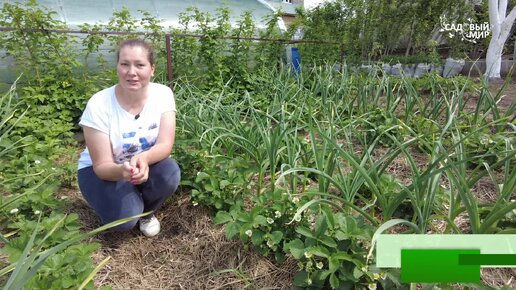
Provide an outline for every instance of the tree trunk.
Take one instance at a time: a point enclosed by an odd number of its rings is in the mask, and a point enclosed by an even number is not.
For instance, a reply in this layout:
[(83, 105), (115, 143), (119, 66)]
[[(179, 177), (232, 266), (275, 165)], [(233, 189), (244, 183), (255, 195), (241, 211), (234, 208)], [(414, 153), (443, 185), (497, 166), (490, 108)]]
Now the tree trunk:
[(486, 57), (486, 70), (485, 75), (490, 79), (497, 79), (501, 78), (500, 74), (501, 68), (501, 57), (503, 50), (504, 42), (501, 42), (499, 38), (497, 38), (493, 35), (489, 44)]
[(491, 40), (487, 51), (486, 62), (486, 70), (485, 75), (490, 79), (500, 79), (501, 59), (504, 45), (509, 35), (512, 26), (516, 18), (516, 7), (513, 7), (512, 11), (506, 16), (507, 4), (508, 6), (507, 0), (489, 0), (489, 19), (491, 27)]
[(414, 33), (416, 19), (413, 19), (411, 25), (411, 27), (409, 37), (409, 43), (408, 41), (407, 47), (405, 52), (405, 56), (409, 56), (410, 55), (410, 51), (412, 44), (412, 40)]

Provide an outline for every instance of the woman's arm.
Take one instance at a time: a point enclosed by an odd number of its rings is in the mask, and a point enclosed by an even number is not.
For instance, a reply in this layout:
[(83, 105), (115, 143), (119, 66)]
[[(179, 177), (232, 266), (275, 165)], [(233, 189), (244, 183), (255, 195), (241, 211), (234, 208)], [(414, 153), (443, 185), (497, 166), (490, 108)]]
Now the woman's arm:
[(148, 177), (148, 166), (169, 157), (171, 153), (175, 140), (176, 118), (175, 112), (169, 111), (161, 114), (160, 125), (157, 139), (155, 144), (150, 149), (135, 156), (130, 160), (130, 165), (139, 169), (139, 173), (134, 175), (131, 181), (135, 184), (144, 183)]
[(113, 159), (111, 145), (108, 134), (93, 128), (85, 126), (83, 126), (84, 137), (93, 165), (93, 169), (96, 175), (101, 179), (111, 181), (116, 181), (124, 179), (129, 181), (132, 175), (131, 170), (134, 171), (128, 163), (124, 164), (116, 164)]

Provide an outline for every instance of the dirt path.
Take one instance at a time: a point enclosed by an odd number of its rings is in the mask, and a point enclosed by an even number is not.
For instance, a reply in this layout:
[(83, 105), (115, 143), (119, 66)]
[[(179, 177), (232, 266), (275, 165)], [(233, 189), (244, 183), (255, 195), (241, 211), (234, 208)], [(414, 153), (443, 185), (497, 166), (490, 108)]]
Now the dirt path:
[[(516, 101), (516, 78), (514, 78), (506, 85), (503, 84), (505, 83), (494, 83), (490, 84), (490, 91), (493, 96), (495, 96), (500, 93), (500, 98), (498, 102), (498, 107), (502, 110), (507, 109), (511, 104), (512, 103)], [(471, 104), (472, 106), (476, 106), (476, 104)], [(500, 92), (500, 91), (503, 87), (503, 91)]]

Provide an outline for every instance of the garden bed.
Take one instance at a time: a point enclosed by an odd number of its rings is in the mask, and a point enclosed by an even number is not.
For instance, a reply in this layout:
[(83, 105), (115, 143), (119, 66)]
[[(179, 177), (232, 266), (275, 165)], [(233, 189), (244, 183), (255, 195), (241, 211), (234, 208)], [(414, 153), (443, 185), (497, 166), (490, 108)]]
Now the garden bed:
[[(495, 186), (510, 176), (514, 158), (509, 158), (495, 137), (499, 135), (510, 143), (514, 133), (506, 123), (492, 125), (492, 121), (506, 122), (513, 117), (501, 118), (514, 102), (516, 85), (511, 82), (493, 107), (493, 99), (462, 78), (445, 80), (438, 77), (414, 80), (358, 75), (343, 76), (317, 68), (298, 80), (285, 72), (271, 71), (257, 76), (248, 95), (229, 90), (206, 92), (194, 87), (175, 87), (178, 107), (177, 137), (173, 155), (182, 167), (183, 183), (178, 194), (157, 213), (162, 223), (162, 233), (155, 238), (146, 238), (136, 229), (127, 233), (102, 233), (71, 250), (70, 258), (80, 249), (78, 262), (86, 263), (92, 251), (95, 265), (109, 259), (94, 278), (96, 287), (155, 289), (290, 289), (296, 285), (343, 283), (359, 288), (380, 286), (390, 289), (405, 289), (407, 285), (397, 284), (398, 270), (378, 270), (364, 258), (371, 245), (372, 233), (383, 223), (396, 217), (423, 223), (416, 225), (427, 233), (469, 233), (484, 230), (488, 233), (512, 228), (505, 223), (485, 229), (471, 223), (470, 212), (482, 219), (479, 211), (450, 212), (448, 193), (461, 198), (455, 191), (458, 183), (448, 177), (467, 179), (476, 174), (474, 168), (483, 161), (494, 169), (468, 185), (467, 194), (480, 203), (492, 204), (500, 198)], [(99, 221), (83, 199), (75, 183), (77, 156), (84, 145), (66, 148), (56, 155), (55, 162), (43, 161), (35, 154), (22, 154), (21, 160), (11, 160), (18, 166), (24, 166), (28, 175), (12, 186), (29, 186), (39, 180), (31, 178), (45, 172), (54, 174), (61, 184), (57, 200), (66, 200), (69, 219), (52, 242), (67, 240), (68, 231), (88, 231), (100, 227)], [(38, 190), (27, 200), (5, 210), (14, 234), (6, 252), (12, 258), (23, 249), (24, 233), (16, 232), (17, 226), (29, 228), (26, 217), (35, 219), (35, 207), (44, 201), (48, 217), (43, 233), (50, 230), (60, 215), (53, 193), (57, 182), (49, 182), (48, 186)], [(483, 285), (515, 285), (511, 269), (483, 269)], [(81, 273), (58, 273), (47, 274), (41, 283), (70, 283), (70, 275), (82, 282)], [(435, 197), (426, 216), (413, 210), (428, 206), (410, 199), (434, 189)], [(474, 132), (464, 141), (452, 138), (454, 134), (466, 134), (478, 128), (483, 129), (484, 138)], [(490, 157), (507, 158), (503, 165), (483, 158), (483, 152), (490, 152)], [(67, 253), (61, 253), (53, 262), (66, 269)], [(450, 117), (453, 131), (436, 139)], [(331, 251), (339, 251), (338, 256), (348, 260), (328, 263)], [(397, 225), (387, 230), (392, 233), (405, 233), (409, 228)], [(429, 104), (441, 104), (441, 110), (428, 115)], [(333, 282), (320, 275), (333, 266)], [(460, 163), (456, 156), (462, 152), (473, 159)], [(436, 177), (437, 187), (430, 187), (425, 175)], [(344, 250), (337, 249), (337, 241), (352, 244)], [(502, 84), (491, 84), (490, 88), (496, 95)], [(484, 146), (481, 137), (499, 146)], [(9, 178), (17, 173), (8, 170), (1, 172)], [(457, 142), (468, 151), (459, 151), (453, 142)], [(407, 195), (392, 203), (392, 198), (403, 193)], [(445, 175), (434, 170), (445, 167)], [(453, 222), (443, 219), (449, 212)], [(516, 198), (510, 191), (507, 200)], [(457, 168), (449, 167), (448, 158)], [(435, 147), (437, 139), (443, 147)], [(3, 255), (0, 262), (7, 263)], [(331, 206), (322, 203), (332, 201)]]
[[(162, 222), (163, 232), (155, 239), (147, 239), (136, 230), (128, 233), (104, 233), (90, 240), (100, 242), (102, 246), (96, 253), (94, 258), (98, 262), (109, 256), (113, 257), (95, 278), (97, 287), (108, 285), (116, 289), (245, 289), (290, 289), (297, 269), (297, 260), (287, 258), (282, 264), (278, 264), (243, 245), (239, 240), (228, 240), (224, 235), (224, 228), (213, 224), (213, 210), (202, 206), (193, 206), (190, 200), (190, 192), (182, 191), (159, 211), (158, 216)], [(69, 197), (71, 202), (70, 212), (78, 213), (86, 230), (99, 226), (97, 219), (88, 207), (76, 189), (70, 189), (60, 193)], [(515, 273), (514, 269), (482, 269), (483, 284), (499, 287), (503, 285), (516, 288)], [(478, 183), (473, 190), (480, 200), (491, 201), (497, 197), (492, 182), (488, 179)], [(392, 163), (387, 171), (406, 184), (410, 181), (408, 166), (402, 159)], [(499, 103), (500, 109), (509, 106), (516, 96), (516, 84), (512, 81), (505, 90), (506, 97)], [(468, 223), (462, 214), (455, 223), (467, 232)], [(441, 220), (435, 222), (432, 233), (437, 233), (445, 227)], [(426, 154), (419, 153), (420, 157), (415, 157), (423, 167)], [(501, 84), (493, 84), (492, 89), (494, 93), (498, 91)], [(402, 227), (394, 230), (403, 231)]]

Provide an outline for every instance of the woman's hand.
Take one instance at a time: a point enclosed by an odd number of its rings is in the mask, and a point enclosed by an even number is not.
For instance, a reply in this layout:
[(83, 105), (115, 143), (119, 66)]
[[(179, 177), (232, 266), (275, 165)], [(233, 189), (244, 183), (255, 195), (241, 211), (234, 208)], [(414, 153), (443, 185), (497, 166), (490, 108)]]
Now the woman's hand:
[(132, 174), (130, 178), (130, 182), (134, 185), (140, 184), (146, 182), (148, 179), (149, 168), (148, 159), (148, 154), (147, 152), (143, 152), (133, 157), (128, 163), (132, 171), (131, 172)]
[(131, 180), (133, 176), (134, 175), (139, 172), (139, 170), (138, 168), (133, 166), (127, 161), (122, 164), (122, 176), (123, 180), (131, 181)]

